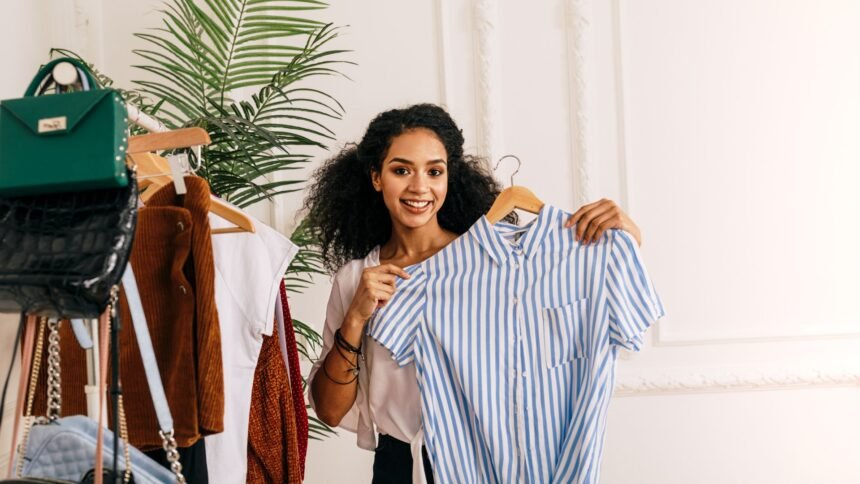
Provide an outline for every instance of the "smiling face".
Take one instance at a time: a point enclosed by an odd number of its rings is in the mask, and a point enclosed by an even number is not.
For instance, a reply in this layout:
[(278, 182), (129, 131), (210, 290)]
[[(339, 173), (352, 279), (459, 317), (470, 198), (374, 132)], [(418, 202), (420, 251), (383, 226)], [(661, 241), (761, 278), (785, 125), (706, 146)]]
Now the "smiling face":
[(395, 230), (420, 228), (431, 222), (437, 223), (436, 216), (444, 201), (447, 193), (448, 179), (447, 153), (443, 144), (433, 131), (421, 127), (403, 133), (393, 139), (382, 163), (380, 172), (372, 172), (372, 180), (374, 188), (383, 195), (384, 202), (390, 214)]

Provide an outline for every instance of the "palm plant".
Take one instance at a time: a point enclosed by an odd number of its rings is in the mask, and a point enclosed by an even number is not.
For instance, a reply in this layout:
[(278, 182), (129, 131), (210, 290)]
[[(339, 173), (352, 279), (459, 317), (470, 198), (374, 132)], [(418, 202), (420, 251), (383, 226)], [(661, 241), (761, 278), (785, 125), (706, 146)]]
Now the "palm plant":
[[(156, 116), (170, 128), (197, 126), (209, 131), (212, 142), (204, 151), (198, 174), (208, 180), (213, 193), (241, 207), (301, 189), (302, 179), (282, 179), (285, 172), (307, 165), (311, 160), (310, 150), (322, 148), (335, 137), (325, 123), (342, 118), (343, 108), (333, 97), (311, 86), (309, 81), (325, 76), (342, 75), (336, 68), (339, 64), (350, 64), (340, 56), (348, 51), (329, 48), (329, 44), (338, 36), (338, 29), (329, 24), (298, 16), (303, 12), (323, 9), (328, 5), (318, 0), (172, 0), (164, 5), (162, 26), (137, 35), (147, 46), (133, 52), (143, 61), (134, 67), (146, 73), (146, 79), (133, 81), (135, 87), (124, 91), (127, 98), (148, 114)], [(284, 276), (288, 291), (299, 292), (310, 284), (314, 275), (323, 273), (320, 255), (312, 227), (302, 221), (290, 237), (300, 250)], [(313, 328), (294, 318), (293, 323), (301, 354), (312, 361), (319, 349), (321, 337)], [(311, 438), (321, 438), (333, 431), (318, 419), (310, 418)], [(113, 82), (94, 67), (94, 72), (106, 86)]]

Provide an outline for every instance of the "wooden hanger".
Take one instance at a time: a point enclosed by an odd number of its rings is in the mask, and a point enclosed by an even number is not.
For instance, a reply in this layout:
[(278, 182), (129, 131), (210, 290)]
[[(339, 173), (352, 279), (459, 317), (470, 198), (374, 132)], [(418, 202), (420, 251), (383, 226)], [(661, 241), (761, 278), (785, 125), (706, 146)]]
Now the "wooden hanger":
[[(138, 186), (143, 192), (140, 197), (144, 204), (160, 187), (173, 182), (169, 162), (164, 158), (153, 153), (133, 153), (128, 156), (132, 162), (137, 164)], [(233, 223), (235, 227), (220, 228), (211, 230), (212, 234), (247, 232), (255, 233), (254, 223), (244, 212), (232, 205), (212, 195), (210, 202), (210, 211), (229, 222)]]
[(513, 185), (513, 176), (520, 170), (521, 162), (515, 155), (506, 155), (500, 159), (496, 166), (497, 169), (502, 160), (510, 157), (516, 159), (518, 163), (517, 169), (511, 176), (511, 186), (501, 192), (492, 205), (486, 216), (488, 220), (491, 224), (495, 224), (501, 220), (516, 209), (520, 209), (534, 214), (538, 214), (545, 204), (530, 190), (526, 187)]
[(212, 234), (236, 233), (245, 232), (255, 233), (255, 229), (253, 221), (242, 211), (236, 207), (216, 197), (211, 196), (211, 200), (210, 211), (229, 222), (233, 223), (235, 227), (216, 228), (211, 230)]
[(171, 171), (168, 161), (162, 157), (149, 152), (129, 154), (130, 162), (137, 165), (138, 181), (138, 187), (141, 192), (140, 197), (144, 204), (158, 188), (172, 182)]
[(195, 146), (205, 146), (211, 144), (211, 140), (208, 133), (204, 129), (197, 127), (191, 127), (156, 133), (152, 133), (130, 137), (128, 145), (127, 153), (132, 154), (157, 151)]

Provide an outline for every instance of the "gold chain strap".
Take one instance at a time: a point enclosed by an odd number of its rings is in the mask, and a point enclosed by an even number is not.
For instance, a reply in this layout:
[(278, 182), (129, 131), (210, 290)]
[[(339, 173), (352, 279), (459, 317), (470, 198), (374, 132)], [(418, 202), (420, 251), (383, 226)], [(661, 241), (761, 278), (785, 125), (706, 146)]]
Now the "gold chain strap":
[(39, 321), (38, 334), (34, 352), (27, 398), (27, 403), (24, 418), (24, 431), (22, 440), (17, 449), (18, 458), (16, 468), (16, 477), (21, 477), (23, 472), (24, 462), (24, 454), (26, 450), (31, 429), (34, 422), (32, 411), (41, 363), (44, 343), (44, 335), (46, 322), (46, 318), (39, 317)]
[(128, 431), (122, 394), (119, 397), (119, 409), (120, 431), (120, 436), (123, 446), (124, 458), (125, 462), (124, 483), (129, 484), (132, 474), (131, 461), (129, 448)]
[(48, 367), (47, 380), (48, 384), (47, 407), (47, 417), (50, 422), (54, 422), (60, 417), (62, 401), (61, 391), (60, 348), (60, 332), (59, 334), (60, 321), (55, 319), (50, 319), (48, 322), (49, 333), (48, 360)]

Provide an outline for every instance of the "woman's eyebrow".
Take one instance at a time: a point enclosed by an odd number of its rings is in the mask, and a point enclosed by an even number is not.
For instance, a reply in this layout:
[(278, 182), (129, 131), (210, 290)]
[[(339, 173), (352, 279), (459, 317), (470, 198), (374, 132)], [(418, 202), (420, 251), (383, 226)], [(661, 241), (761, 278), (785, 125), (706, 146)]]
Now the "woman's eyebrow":
[[(398, 162), (410, 165), (415, 165), (415, 162), (402, 158), (396, 157), (391, 159), (389, 163)], [(447, 161), (443, 159), (435, 159), (427, 162), (429, 164), (447, 164)]]

